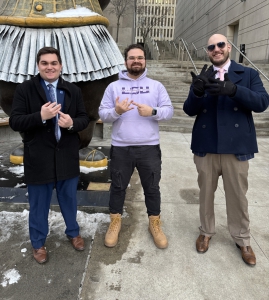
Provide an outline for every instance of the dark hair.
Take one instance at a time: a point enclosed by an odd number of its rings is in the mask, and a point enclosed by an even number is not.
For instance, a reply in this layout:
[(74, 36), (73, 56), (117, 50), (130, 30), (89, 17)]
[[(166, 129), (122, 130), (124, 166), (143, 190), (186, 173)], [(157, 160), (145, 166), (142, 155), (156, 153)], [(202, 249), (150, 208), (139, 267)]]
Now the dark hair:
[(145, 58), (146, 56), (146, 52), (143, 46), (139, 44), (132, 44), (128, 46), (124, 51), (124, 57), (126, 62), (127, 60), (128, 52), (133, 49), (139, 49), (143, 51), (144, 53)]
[(58, 59), (59, 63), (62, 64), (62, 62), (59, 50), (55, 48), (51, 47), (44, 47), (42, 48), (38, 51), (36, 60), (37, 64), (39, 63), (41, 55), (48, 54), (56, 54)]

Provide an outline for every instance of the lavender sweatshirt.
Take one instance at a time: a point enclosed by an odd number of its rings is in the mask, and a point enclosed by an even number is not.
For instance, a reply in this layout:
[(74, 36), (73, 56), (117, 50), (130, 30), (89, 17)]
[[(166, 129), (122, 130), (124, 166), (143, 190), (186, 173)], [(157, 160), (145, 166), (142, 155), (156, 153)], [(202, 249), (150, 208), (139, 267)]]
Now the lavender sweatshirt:
[[(171, 119), (173, 115), (173, 107), (168, 94), (164, 86), (159, 82), (146, 77), (147, 70), (137, 79), (133, 79), (127, 76), (127, 71), (121, 71), (119, 74), (119, 80), (109, 84), (105, 91), (104, 95), (99, 108), (99, 116), (104, 123), (112, 123), (112, 145), (117, 146), (155, 145), (159, 144), (159, 128), (158, 121), (167, 120)], [(157, 109), (157, 115), (153, 116), (145, 117), (140, 116), (135, 105), (133, 110), (131, 110), (119, 115), (115, 112), (115, 102), (118, 95), (120, 102), (127, 98), (141, 104), (146, 104), (156, 109)]]

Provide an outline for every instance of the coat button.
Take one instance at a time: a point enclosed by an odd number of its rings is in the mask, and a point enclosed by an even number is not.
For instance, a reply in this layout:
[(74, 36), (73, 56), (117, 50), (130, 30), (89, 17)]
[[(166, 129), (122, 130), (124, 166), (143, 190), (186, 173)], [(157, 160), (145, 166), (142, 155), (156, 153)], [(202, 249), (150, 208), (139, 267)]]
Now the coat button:
[(235, 124), (236, 129), (238, 126), (239, 128), (239, 124)]
[(238, 108), (236, 107), (234, 107), (234, 111), (238, 111)]
[(204, 109), (203, 112), (206, 113), (207, 111), (207, 109)]
[(202, 128), (206, 128), (206, 125), (202, 125)]
[(48, 129), (47, 132), (51, 132), (51, 129)]

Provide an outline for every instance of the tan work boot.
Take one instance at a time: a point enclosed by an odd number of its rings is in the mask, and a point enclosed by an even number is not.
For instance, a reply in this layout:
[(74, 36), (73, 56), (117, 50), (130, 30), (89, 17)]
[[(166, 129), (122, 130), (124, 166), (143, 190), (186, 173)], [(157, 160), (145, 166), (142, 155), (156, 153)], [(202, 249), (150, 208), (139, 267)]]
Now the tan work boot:
[(117, 213), (119, 214), (110, 214), (111, 221), (108, 229), (105, 236), (105, 246), (110, 247), (115, 247), (118, 241), (118, 236), (121, 229), (121, 214)]
[(167, 239), (161, 228), (161, 226), (160, 215), (158, 216), (149, 216), (149, 230), (153, 237), (156, 247), (163, 249), (168, 247), (168, 243)]

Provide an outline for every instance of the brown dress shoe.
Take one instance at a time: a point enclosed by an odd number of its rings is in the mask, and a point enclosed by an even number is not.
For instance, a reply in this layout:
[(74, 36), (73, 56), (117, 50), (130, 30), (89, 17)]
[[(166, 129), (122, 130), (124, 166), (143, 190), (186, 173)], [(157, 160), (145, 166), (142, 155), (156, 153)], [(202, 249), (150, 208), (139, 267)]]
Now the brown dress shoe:
[(203, 235), (199, 235), (199, 236), (196, 241), (196, 248), (198, 253), (204, 253), (208, 250), (209, 246), (209, 242), (211, 238), (212, 237), (210, 237)]
[(241, 251), (243, 261), (250, 266), (254, 267), (256, 264), (256, 258), (254, 253), (251, 247), (252, 246), (240, 246), (237, 244), (236, 243), (237, 249), (238, 247)]
[(84, 249), (84, 241), (79, 234), (77, 237), (71, 238), (73, 237), (68, 237), (68, 238), (70, 241), (74, 249), (79, 251), (83, 251)]
[(47, 260), (47, 252), (44, 246), (40, 247), (42, 248), (37, 249), (33, 249), (33, 255), (35, 260), (40, 264), (42, 264), (46, 262)]

